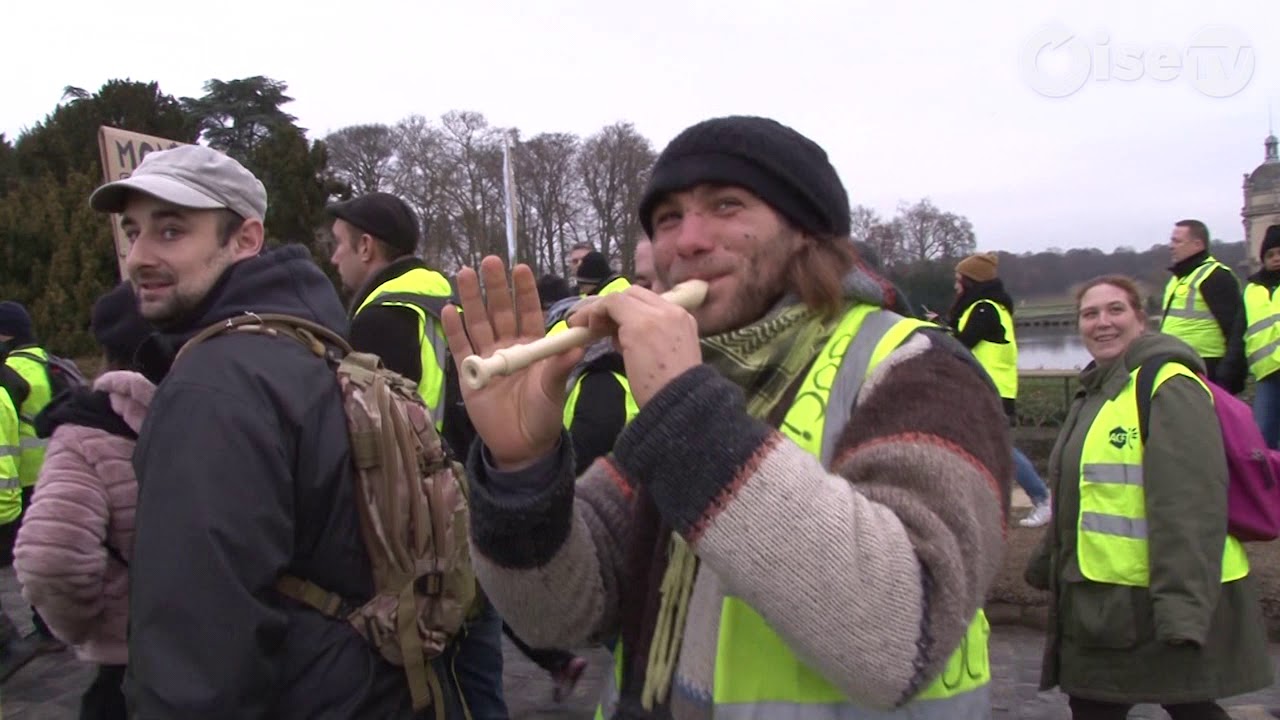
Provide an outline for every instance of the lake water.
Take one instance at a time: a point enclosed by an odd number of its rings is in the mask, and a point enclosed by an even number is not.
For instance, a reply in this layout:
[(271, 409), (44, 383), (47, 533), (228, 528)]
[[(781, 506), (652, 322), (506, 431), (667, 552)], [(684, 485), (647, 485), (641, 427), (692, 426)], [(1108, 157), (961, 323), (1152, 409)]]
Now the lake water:
[(1091, 358), (1074, 329), (1062, 328), (1058, 329), (1019, 329), (1017, 333), (1018, 347), (1018, 369), (1081, 369), (1090, 362)]

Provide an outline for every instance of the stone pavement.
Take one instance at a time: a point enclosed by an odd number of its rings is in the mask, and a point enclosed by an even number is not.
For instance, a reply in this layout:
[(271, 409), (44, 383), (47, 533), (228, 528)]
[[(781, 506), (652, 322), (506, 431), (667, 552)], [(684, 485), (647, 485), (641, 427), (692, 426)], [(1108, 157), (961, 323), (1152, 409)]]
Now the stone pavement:
[[(996, 626), (993, 630), (990, 650), (993, 668), (993, 718), (1000, 720), (1070, 720), (1065, 698), (1058, 692), (1037, 693), (1043, 638), (1042, 632), (1014, 626)], [(36, 658), (0, 687), (4, 720), (62, 720), (76, 717), (80, 694), (91, 679), (93, 669), (77, 661), (69, 651)], [(508, 642), (504, 648), (506, 656), (505, 689), (513, 720), (553, 719), (590, 720), (604, 669), (609, 665), (608, 655), (599, 650), (587, 654), (592, 667), (571, 698), (560, 704), (553, 703), (548, 675), (524, 659)], [(1272, 720), (1280, 716), (1280, 682), (1265, 691), (1224, 701), (1235, 720)], [(30, 631), (29, 614), (22, 601), (11, 569), (0, 571), (0, 602), (25, 632)], [(1133, 720), (1168, 717), (1159, 707), (1140, 706), (1130, 716)], [(1280, 667), (1280, 645), (1272, 645), (1272, 658)], [(1275, 716), (1267, 711), (1268, 707), (1277, 710)]]

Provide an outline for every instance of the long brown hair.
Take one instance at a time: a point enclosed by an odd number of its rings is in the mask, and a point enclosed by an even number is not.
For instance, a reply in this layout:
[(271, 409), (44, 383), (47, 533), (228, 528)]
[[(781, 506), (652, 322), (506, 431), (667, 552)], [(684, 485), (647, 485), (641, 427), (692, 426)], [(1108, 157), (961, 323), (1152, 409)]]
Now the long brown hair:
[(786, 277), (788, 288), (798, 296), (805, 305), (830, 317), (844, 309), (843, 279), (858, 262), (854, 248), (848, 238), (806, 238), (799, 249), (789, 260)]

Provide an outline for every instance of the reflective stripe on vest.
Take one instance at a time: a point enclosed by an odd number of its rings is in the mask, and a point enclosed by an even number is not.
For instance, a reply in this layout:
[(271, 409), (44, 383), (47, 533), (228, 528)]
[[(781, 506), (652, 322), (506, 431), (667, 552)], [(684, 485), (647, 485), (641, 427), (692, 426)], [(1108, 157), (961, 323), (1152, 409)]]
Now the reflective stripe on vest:
[(0, 393), (0, 525), (15, 521), (22, 514), (22, 484), (19, 472), (19, 420), (7, 393)]
[(1002, 344), (990, 342), (985, 340), (978, 342), (970, 351), (992, 379), (1001, 397), (1016, 401), (1018, 386), (1018, 371), (1017, 366), (1018, 352), (1012, 316), (1004, 306), (991, 300), (979, 300), (968, 307), (959, 319), (957, 331), (962, 332), (967, 325), (970, 315), (979, 305), (984, 303), (995, 309), (1000, 323), (1004, 330), (1006, 343)]
[[(713, 686), (714, 718), (753, 719), (779, 718), (812, 719), (842, 718), (847, 720), (917, 718), (944, 720), (973, 720), (989, 718), (990, 668), (988, 654), (989, 623), (980, 609), (942, 674), (903, 708), (889, 712), (858, 707), (822, 676), (799, 660), (759, 614), (738, 597), (726, 597), (722, 607)], [(829, 468), (838, 436), (845, 428), (861, 385), (872, 370), (916, 329), (934, 326), (868, 306), (857, 306), (846, 314), (805, 378), (779, 430)]]
[(1280, 296), (1275, 295), (1263, 285), (1251, 282), (1246, 287), (1243, 298), (1247, 325), (1244, 336), (1245, 350), (1251, 373), (1256, 380), (1260, 380), (1280, 369)]
[[(565, 402), (562, 419), (564, 429), (570, 430), (583, 383), (589, 373), (582, 373), (576, 380)], [(623, 389), (625, 402), (625, 419), (624, 424), (629, 424), (639, 412), (638, 408), (627, 379), (625, 375), (615, 372), (610, 373)]]
[(44, 460), (46, 443), (37, 437), (32, 420), (50, 403), (52, 393), (46, 366), (41, 360), (47, 360), (47, 352), (40, 347), (22, 347), (19, 351), (39, 358), (39, 360), (11, 354), (4, 362), (22, 377), (29, 387), (30, 391), (22, 406), (18, 408), (21, 455), (18, 465), (18, 471), (23, 487), (29, 487), (35, 485)]
[(1212, 258), (1207, 258), (1200, 266), (1182, 278), (1171, 277), (1166, 286), (1163, 303), (1165, 310), (1160, 329), (1164, 333), (1177, 337), (1191, 346), (1202, 358), (1219, 358), (1224, 356), (1226, 351), (1226, 341), (1221, 329), (1200, 292), (1200, 286), (1207, 277), (1219, 267), (1231, 272), (1228, 267)]
[(431, 298), (446, 298), (451, 296), (453, 290), (445, 277), (440, 273), (418, 266), (380, 285), (368, 294), (352, 316), (358, 316), (361, 311), (370, 306), (392, 307), (403, 307), (413, 310), (419, 317), (418, 343), (420, 350), (421, 375), (418, 386), (418, 392), (424, 403), (430, 410), (438, 428), (442, 427), (443, 415), (444, 368), (447, 361), (447, 343), (440, 322), (421, 307), (412, 302), (388, 297), (394, 295), (418, 295)]
[[(1124, 390), (1116, 397), (1104, 403), (1087, 431), (1082, 451), (1080, 474), (1080, 507), (1078, 520), (1077, 559), (1082, 575), (1091, 581), (1144, 588), (1149, 585), (1149, 553), (1143, 467), (1143, 444), (1140, 436), (1135, 380), (1140, 369), (1134, 369)], [(1227, 534), (1223, 553), (1222, 582), (1238, 580), (1248, 574), (1248, 561), (1242, 543)], [(1168, 363), (1157, 373), (1152, 396), (1163, 382), (1177, 375), (1188, 376), (1204, 387), (1203, 381), (1179, 363)]]

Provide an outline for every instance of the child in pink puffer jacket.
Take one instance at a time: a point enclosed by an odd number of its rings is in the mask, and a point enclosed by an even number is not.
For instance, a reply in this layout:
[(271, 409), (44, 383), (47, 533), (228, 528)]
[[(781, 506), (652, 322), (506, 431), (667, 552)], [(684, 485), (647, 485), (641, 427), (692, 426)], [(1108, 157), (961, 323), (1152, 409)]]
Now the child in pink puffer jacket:
[(82, 699), (81, 718), (125, 718), (125, 705), (120, 687), (127, 663), (128, 585), (128, 559), (132, 556), (137, 485), (131, 461), (137, 436), (156, 387), (140, 374), (128, 370), (137, 349), (151, 330), (137, 313), (131, 290), (125, 283), (101, 298), (93, 307), (93, 334), (106, 353), (108, 370), (88, 388), (80, 388), (58, 396), (36, 419), (37, 434), (50, 439), (33, 498), (17, 537), (14, 566), (26, 600), (41, 613), (57, 638), (73, 646), (79, 659), (100, 665), (98, 675)]

